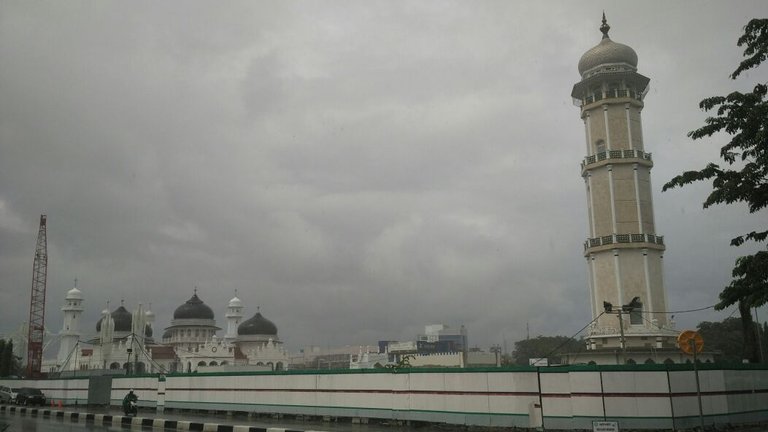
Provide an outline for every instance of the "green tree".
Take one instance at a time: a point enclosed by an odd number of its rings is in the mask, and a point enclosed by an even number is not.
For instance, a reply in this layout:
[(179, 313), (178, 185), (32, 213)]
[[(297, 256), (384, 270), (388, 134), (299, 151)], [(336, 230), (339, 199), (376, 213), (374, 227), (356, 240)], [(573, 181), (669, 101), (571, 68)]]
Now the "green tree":
[(740, 318), (730, 317), (722, 321), (711, 322), (707, 321), (700, 322), (697, 326), (699, 332), (703, 338), (706, 351), (716, 352), (715, 359), (716, 362), (741, 363), (744, 346), (743, 330)]
[(4, 376), (8, 376), (15, 373), (15, 359), (14, 352), (13, 341), (9, 339), (6, 343), (4, 350), (2, 354), (2, 370), (0, 370), (0, 375)]
[(8, 341), (4, 340), (0, 340), (0, 377), (6, 377), (12, 374), (15, 374), (15, 364), (16, 360), (13, 351), (13, 342), (9, 339)]
[(570, 338), (563, 336), (538, 336), (538, 337), (515, 342), (514, 350), (512, 355), (514, 364), (521, 365), (529, 365), (529, 359), (542, 359), (547, 358), (550, 364), (560, 363), (560, 358), (562, 354), (567, 353), (579, 352), (585, 349), (583, 341)]
[[(751, 92), (744, 93), (735, 91), (726, 96), (715, 96), (702, 100), (698, 106), (705, 111), (715, 111), (715, 115), (706, 118), (704, 127), (689, 132), (688, 136), (695, 140), (725, 132), (731, 140), (721, 148), (720, 156), (727, 165), (721, 166), (712, 162), (699, 171), (687, 171), (675, 177), (663, 186), (663, 191), (700, 181), (711, 180), (713, 189), (703, 204), (704, 208), (717, 204), (745, 203), (752, 214), (768, 207), (768, 102), (766, 98), (768, 83), (764, 82), (756, 84)], [(716, 309), (720, 310), (738, 303), (742, 323), (744, 340), (744, 356), (752, 362), (758, 362), (759, 354), (750, 309), (768, 303), (768, 250), (760, 250), (755, 254), (738, 258), (732, 272), (733, 280), (721, 293)], [(760, 66), (768, 57), (768, 19), (752, 19), (744, 28), (744, 34), (738, 39), (737, 46), (745, 46), (744, 59), (730, 77), (735, 80), (744, 72)], [(768, 230), (758, 229), (731, 239), (731, 245), (740, 247), (745, 241), (764, 242), (768, 236)]]
[(6, 350), (6, 340), (0, 338), (0, 377), (8, 376), (8, 372), (9, 366), (7, 362), (5, 354)]

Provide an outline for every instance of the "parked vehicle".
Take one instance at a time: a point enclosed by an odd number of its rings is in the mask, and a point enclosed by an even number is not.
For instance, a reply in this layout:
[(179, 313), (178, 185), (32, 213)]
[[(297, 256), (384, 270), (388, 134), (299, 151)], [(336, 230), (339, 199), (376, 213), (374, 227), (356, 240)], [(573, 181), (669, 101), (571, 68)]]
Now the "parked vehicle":
[(13, 397), (11, 393), (11, 388), (6, 386), (0, 386), (0, 403), (12, 403), (13, 401)]
[(32, 388), (28, 388), (20, 388), (16, 396), (16, 403), (20, 405), (32, 405), (36, 404), (42, 406), (44, 406), (46, 402), (45, 396), (41, 390)]

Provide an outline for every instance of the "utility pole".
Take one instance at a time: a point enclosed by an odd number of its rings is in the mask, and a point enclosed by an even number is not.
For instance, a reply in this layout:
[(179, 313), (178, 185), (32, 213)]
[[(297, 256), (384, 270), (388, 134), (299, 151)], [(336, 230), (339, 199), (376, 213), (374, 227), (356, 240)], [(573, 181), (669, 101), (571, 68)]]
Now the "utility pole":
[(617, 314), (619, 322), (620, 336), (620, 347), (622, 355), (621, 364), (626, 363), (626, 343), (623, 322), (623, 313), (631, 313), (636, 308), (641, 307), (639, 300), (639, 297), (634, 297), (630, 303), (614, 309), (613, 305), (609, 302), (605, 301), (603, 303), (605, 313), (612, 314)]
[(761, 328), (760, 323), (758, 316), (758, 308), (756, 307), (754, 308), (755, 314), (755, 324), (756, 324), (755, 328), (757, 335), (757, 340), (760, 357), (760, 362), (763, 363), (765, 362), (764, 350), (762, 340)]

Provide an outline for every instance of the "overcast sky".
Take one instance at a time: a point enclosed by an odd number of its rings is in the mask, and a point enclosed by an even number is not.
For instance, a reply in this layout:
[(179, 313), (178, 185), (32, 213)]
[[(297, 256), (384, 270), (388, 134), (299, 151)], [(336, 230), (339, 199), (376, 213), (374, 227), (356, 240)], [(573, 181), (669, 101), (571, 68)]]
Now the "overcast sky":
[[(374, 344), (380, 339), (411, 340), (428, 324), (467, 325), (473, 347), (524, 339), (528, 322), (532, 335), (571, 335), (591, 320), (582, 243), (587, 235), (585, 190), (579, 167), (585, 151), (583, 123), (570, 97), (580, 55), (600, 41), (600, 14), (605, 8), (614, 41), (633, 46), (639, 57), (638, 71), (652, 79), (643, 114), (644, 145), (654, 158), (653, 182), (657, 232), (666, 237), (666, 283), (671, 311), (710, 306), (729, 279), (734, 259), (756, 247), (730, 248), (729, 238), (763, 226), (767, 213), (748, 216), (745, 205), (702, 209), (708, 184), (661, 193), (661, 185), (682, 170), (699, 168), (716, 157), (725, 137), (695, 143), (685, 136), (706, 117), (697, 104), (703, 97), (749, 88), (759, 79), (765, 82), (768, 69), (753, 70), (734, 82), (727, 77), (743, 57), (735, 43), (748, 19), (766, 15), (765, 1), (533, 2), (502, 1), (156, 2), (1, 1), (0, 19), (0, 333), (13, 333), (27, 319), (34, 252), (40, 213), (48, 214), (49, 273), (46, 324), (55, 333), (62, 327), (61, 303), (76, 277), (85, 297), (86, 336), (95, 333), (95, 321), (108, 300), (112, 310), (124, 299), (128, 309), (151, 302), (160, 329), (169, 325), (173, 310), (197, 291), (223, 328), (226, 303), (237, 291), (250, 317), (259, 306), (291, 351), (310, 345), (328, 346)], [(730, 316), (730, 311), (676, 314), (679, 328)]]

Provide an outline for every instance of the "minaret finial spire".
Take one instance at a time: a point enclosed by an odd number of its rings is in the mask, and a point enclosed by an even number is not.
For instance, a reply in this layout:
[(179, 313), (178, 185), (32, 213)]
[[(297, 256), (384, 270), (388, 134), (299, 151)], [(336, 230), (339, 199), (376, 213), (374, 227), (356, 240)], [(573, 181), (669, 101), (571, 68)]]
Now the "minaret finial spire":
[(600, 26), (600, 30), (603, 34), (603, 39), (609, 38), (608, 33), (610, 29), (610, 27), (607, 23), (605, 13), (603, 10), (602, 17), (602, 25)]

